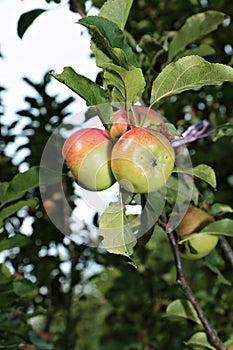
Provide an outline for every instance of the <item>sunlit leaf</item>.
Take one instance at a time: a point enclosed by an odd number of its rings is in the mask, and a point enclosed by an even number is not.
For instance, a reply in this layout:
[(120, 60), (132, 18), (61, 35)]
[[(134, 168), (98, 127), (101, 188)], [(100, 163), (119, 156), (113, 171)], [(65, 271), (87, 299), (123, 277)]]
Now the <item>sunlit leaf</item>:
[(85, 100), (88, 106), (95, 106), (95, 105), (109, 102), (108, 96), (105, 90), (95, 83), (89, 79), (75, 72), (73, 68), (69, 67), (65, 67), (62, 73), (58, 74), (51, 72), (50, 74), (59, 81), (67, 86)]
[(199, 319), (197, 314), (190, 301), (178, 299), (179, 300), (175, 300), (169, 304), (166, 310), (166, 316), (169, 317), (174, 316), (183, 318), (191, 320), (199, 325), (202, 325), (200, 320)]
[(153, 82), (150, 105), (152, 105), (163, 98), (197, 88), (208, 85), (220, 85), (224, 82), (233, 82), (233, 68), (224, 64), (210, 63), (203, 59), (202, 57), (192, 55), (190, 56), (184, 57), (166, 66)]
[(214, 348), (209, 342), (207, 336), (205, 332), (197, 332), (186, 342), (185, 343), (186, 345), (191, 346), (196, 346), (207, 349), (215, 350), (215, 346)]
[(228, 213), (233, 213), (233, 208), (229, 205), (221, 203), (216, 203), (214, 204), (210, 207), (210, 209), (211, 215), (216, 216), (221, 216)]
[(199, 39), (216, 29), (224, 20), (228, 18), (228, 16), (222, 12), (210, 10), (211, 11), (207, 11), (193, 15), (189, 17), (181, 28), (176, 34), (172, 40), (169, 46), (168, 56), (169, 62), (180, 52), (185, 49), (188, 44), (195, 43), (197, 39)]
[(38, 16), (42, 14), (42, 13), (46, 11), (45, 9), (34, 9), (34, 10), (27, 12), (21, 15), (19, 19), (17, 29), (17, 33), (20, 38), (22, 38), (26, 31)]
[(134, 0), (107, 0), (101, 8), (99, 14), (99, 16), (106, 18), (117, 24), (119, 28), (123, 30), (125, 26), (128, 17), (133, 1)]
[(202, 229), (199, 234), (203, 233), (204, 234), (208, 234), (223, 235), (233, 237), (233, 220), (226, 218), (216, 221), (215, 221), (209, 224)]
[(102, 240), (102, 243), (108, 252), (112, 253), (117, 254), (128, 256), (132, 255), (134, 246), (136, 242), (135, 236), (134, 236), (125, 214), (125, 209), (120, 197), (117, 202), (112, 202), (109, 206), (101, 216), (99, 224), (99, 235)]
[(214, 188), (216, 188), (216, 176), (214, 170), (209, 166), (205, 164), (199, 164), (199, 165), (191, 169), (179, 168), (174, 169), (173, 172), (176, 173), (184, 173), (204, 181)]

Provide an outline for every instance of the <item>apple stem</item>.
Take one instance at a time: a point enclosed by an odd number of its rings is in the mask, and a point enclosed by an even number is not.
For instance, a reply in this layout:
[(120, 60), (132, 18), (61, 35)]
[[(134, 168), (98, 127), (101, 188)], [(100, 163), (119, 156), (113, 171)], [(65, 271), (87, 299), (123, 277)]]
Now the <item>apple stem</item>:
[(206, 332), (210, 344), (214, 346), (218, 350), (227, 350), (227, 349), (212, 328), (209, 322), (205, 316), (202, 309), (199, 304), (190, 287), (186, 279), (184, 271), (182, 265), (178, 247), (175, 236), (173, 232), (167, 232), (167, 236), (171, 245), (175, 261), (176, 268), (177, 274), (177, 282), (183, 291), (187, 298), (191, 303), (195, 310)]
[(223, 236), (219, 236), (219, 240), (221, 247), (222, 248), (232, 267), (233, 269), (233, 252), (232, 248), (225, 237)]

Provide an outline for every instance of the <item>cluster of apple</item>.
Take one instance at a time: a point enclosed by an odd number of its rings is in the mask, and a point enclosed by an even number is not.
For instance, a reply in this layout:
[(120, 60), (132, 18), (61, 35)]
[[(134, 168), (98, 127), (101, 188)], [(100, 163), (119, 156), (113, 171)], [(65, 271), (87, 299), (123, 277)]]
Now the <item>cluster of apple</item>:
[(81, 129), (73, 133), (65, 142), (63, 146), (62, 153), (68, 167), (71, 171), (74, 178), (81, 187), (91, 191), (101, 191), (106, 189), (113, 185), (115, 181), (118, 181), (121, 187), (132, 193), (146, 193), (156, 191), (164, 185), (171, 174), (174, 166), (175, 155), (173, 147), (167, 137), (158, 130), (154, 130), (158, 125), (163, 124), (163, 119), (156, 111), (143, 106), (133, 106), (130, 111), (119, 110), (114, 113), (114, 120), (108, 131), (97, 128), (87, 128)]

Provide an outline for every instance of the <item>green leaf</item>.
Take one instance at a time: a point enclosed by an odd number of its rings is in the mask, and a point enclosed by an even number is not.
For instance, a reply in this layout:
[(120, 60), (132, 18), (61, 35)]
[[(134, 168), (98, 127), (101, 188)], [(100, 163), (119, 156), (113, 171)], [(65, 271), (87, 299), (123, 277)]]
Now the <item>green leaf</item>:
[(27, 12), (21, 15), (18, 22), (17, 31), (18, 36), (22, 39), (22, 38), (26, 31), (29, 27), (39, 15), (40, 15), (47, 10), (44, 9), (34, 9), (34, 10)]
[(211, 223), (203, 228), (199, 233), (200, 235), (201, 233), (208, 234), (223, 235), (233, 237), (233, 220), (227, 218), (225, 219), (219, 220)]
[(0, 340), (0, 349), (7, 350), (16, 350), (20, 349), (20, 344), (21, 346), (24, 342), (23, 338), (15, 335), (11, 335), (10, 339), (4, 339)]
[(206, 182), (207, 183), (215, 189), (216, 187), (216, 176), (214, 170), (209, 166), (205, 164), (201, 164), (191, 169), (181, 168), (177, 168), (172, 171), (175, 173), (184, 173), (199, 179)]
[(168, 60), (171, 61), (179, 52), (183, 51), (188, 44), (195, 43), (197, 39), (199, 39), (205, 35), (215, 30), (224, 20), (228, 18), (228, 16), (222, 12), (210, 10), (211, 11), (207, 11), (200, 13), (196, 14), (188, 18), (185, 23), (177, 33), (172, 40), (169, 46), (168, 56)]
[[(10, 334), (11, 336), (16, 335), (21, 336), (24, 340), (26, 336), (26, 334), (25, 323), (22, 321), (18, 321), (17, 319), (15, 323), (14, 321), (14, 326), (12, 326), (12, 320), (1, 320), (0, 325), (0, 331), (2, 335), (4, 331)], [(5, 348), (3, 349), (5, 350)], [(17, 349), (19, 349), (18, 347)]]
[(197, 47), (192, 49), (188, 49), (177, 55), (177, 59), (183, 57), (191, 55), (196, 55), (204, 57), (207, 56), (215, 55), (216, 51), (211, 46), (206, 44), (203, 44)]
[(177, 299), (169, 304), (167, 307), (165, 316), (168, 317), (174, 316), (183, 318), (191, 320), (199, 325), (202, 325), (201, 321), (199, 319), (197, 314), (190, 301), (186, 300)]
[(108, 64), (104, 73), (104, 78), (107, 84), (108, 85), (113, 87), (112, 98), (115, 102), (125, 102), (131, 105), (132, 104), (139, 100), (143, 92), (145, 85), (145, 81), (141, 69), (131, 66), (129, 70), (127, 70), (122, 67), (112, 64)]
[(134, 0), (107, 0), (101, 8), (99, 14), (99, 16), (103, 17), (117, 24), (118, 27), (123, 30), (125, 26), (133, 1)]
[(137, 234), (139, 244), (143, 245), (147, 243), (151, 237), (154, 231), (155, 226), (164, 208), (165, 202), (165, 189), (158, 191), (140, 195), (142, 210), (141, 215), (137, 217), (134, 221), (136, 224), (139, 218), (140, 227), (136, 227), (135, 231)]
[(21, 297), (27, 297), (31, 294), (36, 291), (36, 288), (34, 284), (29, 280), (23, 277), (18, 277), (14, 279), (13, 284), (13, 289), (15, 294)]
[(31, 243), (32, 243), (30, 239), (29, 238), (25, 236), (20, 234), (16, 234), (16, 235), (1, 241), (0, 242), (0, 251), (8, 250), (13, 248), (16, 247), (22, 247)]
[(56, 74), (53, 72), (49, 73), (56, 79), (67, 86), (85, 100), (88, 106), (96, 106), (96, 105), (109, 102), (109, 98), (107, 92), (102, 88), (98, 85), (89, 79), (75, 72), (73, 68), (69, 67), (65, 67), (61, 74)]
[(198, 56), (192, 55), (190, 56), (184, 57), (166, 66), (153, 82), (150, 105), (152, 105), (157, 102), (166, 97), (204, 86), (209, 85), (220, 85), (224, 82), (233, 82), (233, 68), (224, 64), (210, 63)]
[(31, 189), (39, 186), (39, 178), (38, 167), (34, 166), (29, 169), (29, 170), (22, 173), (18, 173), (9, 183), (7, 187), (5, 182), (3, 184), (2, 190), (3, 188), (5, 189), (1, 191), (1, 206), (5, 205), (5, 204), (16, 200), (24, 196), (27, 191)]
[(53, 350), (54, 348), (54, 346), (53, 345), (46, 342), (46, 341), (36, 334), (30, 331), (29, 338), (33, 345), (34, 343), (35, 348), (39, 350)]
[(8, 267), (4, 264), (0, 264), (0, 285), (7, 284), (12, 280), (12, 275)]
[(217, 275), (217, 279), (220, 284), (224, 284), (230, 286), (232, 285), (232, 283), (224, 277), (220, 270), (219, 269), (223, 267), (224, 263), (218, 254), (216, 250), (213, 250), (211, 253), (206, 256), (205, 261), (206, 266), (214, 273)]
[(26, 206), (29, 207), (33, 207), (33, 208), (37, 206), (38, 202), (36, 199), (31, 199), (27, 200), (22, 200), (15, 203), (7, 206), (3, 208), (0, 212), (0, 227), (3, 226), (3, 220), (12, 215), (22, 208)]
[[(96, 47), (100, 50), (116, 64), (128, 68), (124, 65), (128, 63), (138, 68), (138, 64), (134, 53), (130, 46), (127, 44), (126, 39), (124, 33), (117, 25), (117, 24), (105, 18), (97, 16), (88, 16), (80, 19), (78, 23), (83, 25), (88, 28), (89, 32), (94, 43)], [(124, 54), (124, 59), (122, 59), (122, 53), (119, 57), (119, 51), (114, 51), (114, 48), (119, 48)]]
[(207, 336), (205, 332), (197, 332), (186, 342), (184, 343), (187, 345), (193, 347), (193, 346), (197, 347), (196, 346), (213, 350), (215, 350), (215, 347), (212, 346), (208, 341), (208, 340)]
[(216, 203), (214, 204), (210, 207), (210, 211), (211, 215), (216, 216), (221, 216), (228, 213), (233, 213), (233, 208), (230, 208), (232, 207), (226, 204), (220, 203)]
[(101, 216), (99, 226), (99, 234), (102, 239), (102, 243), (107, 251), (111, 253), (123, 255), (129, 257), (133, 252), (133, 248), (136, 243), (136, 239), (132, 232), (132, 231), (125, 214), (125, 209), (120, 194), (118, 202), (112, 202), (109, 206)]
[(167, 194), (168, 199), (171, 204), (178, 200), (179, 202), (183, 202), (184, 203), (188, 201), (193, 200), (195, 204), (196, 203), (199, 196), (199, 193), (197, 189), (192, 182), (192, 178), (190, 181), (187, 179), (180, 179), (173, 176), (170, 176), (166, 184)]
[(212, 136), (212, 139), (214, 143), (223, 137), (232, 137), (233, 135), (233, 125), (232, 125), (228, 123), (224, 125), (217, 128), (216, 129)]

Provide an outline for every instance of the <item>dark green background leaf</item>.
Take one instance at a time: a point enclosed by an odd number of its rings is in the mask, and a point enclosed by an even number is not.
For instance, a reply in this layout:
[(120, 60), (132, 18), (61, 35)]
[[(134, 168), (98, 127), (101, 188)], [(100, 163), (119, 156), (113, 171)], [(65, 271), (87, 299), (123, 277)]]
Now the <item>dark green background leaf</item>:
[(28, 12), (21, 15), (19, 20), (18, 23), (17, 32), (20, 38), (22, 38), (26, 31), (37, 17), (47, 10), (44, 9), (35, 9), (33, 10)]

